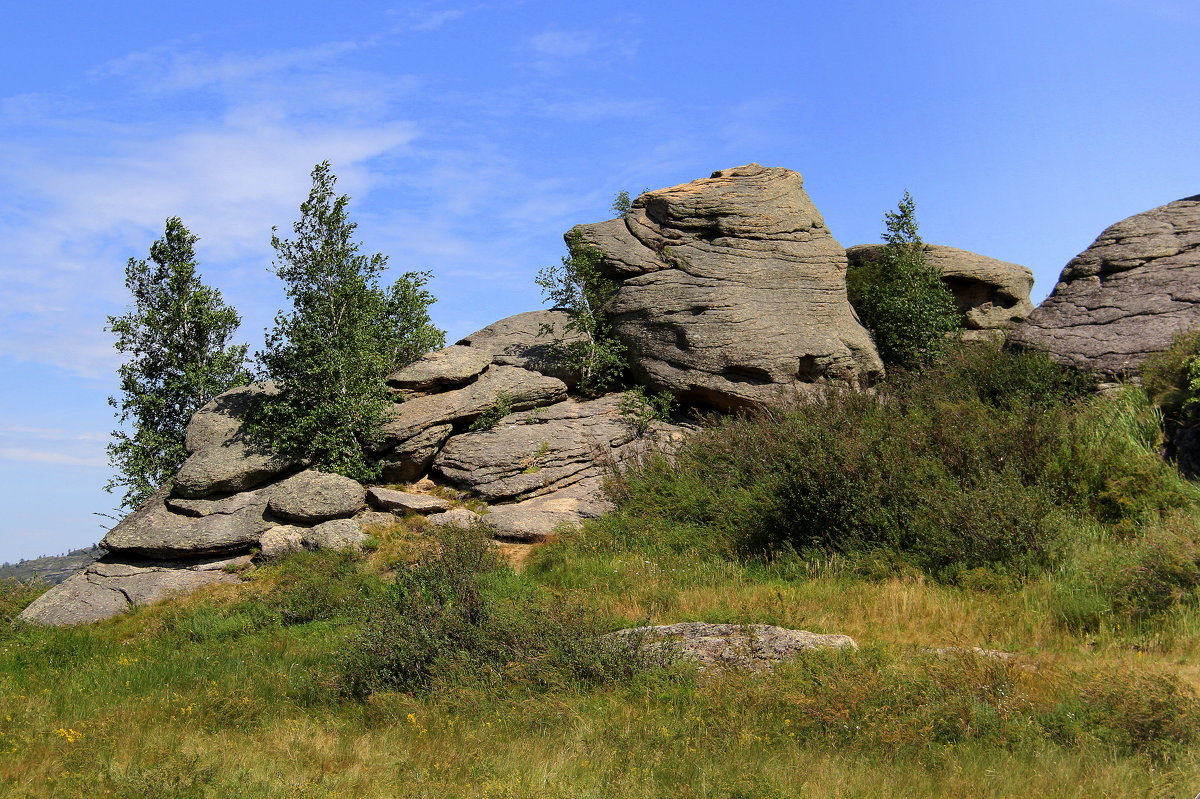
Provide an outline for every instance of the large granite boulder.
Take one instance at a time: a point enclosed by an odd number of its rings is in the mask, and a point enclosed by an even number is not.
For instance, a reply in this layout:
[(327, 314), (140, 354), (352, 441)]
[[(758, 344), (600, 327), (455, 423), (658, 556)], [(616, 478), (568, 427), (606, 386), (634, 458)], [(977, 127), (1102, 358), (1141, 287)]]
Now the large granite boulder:
[(391, 483), (405, 483), (417, 481), (427, 470), (434, 457), (453, 432), (455, 425), (447, 423), (429, 427), (410, 436), (394, 446), (391, 450), (378, 459), (382, 470), (381, 476), (384, 481)]
[(157, 563), (137, 561), (118, 561), (107, 558), (89, 566), (48, 591), (27, 607), (17, 618), (22, 621), (43, 626), (66, 626), (93, 622), (112, 617), (136, 605), (145, 605), (211, 585), (238, 582), (238, 577), (225, 568), (245, 564), (245, 559), (232, 560), (222, 559), (183, 563)]
[[(1024, 266), (991, 258), (957, 248), (925, 244), (925, 255), (927, 263), (941, 272), (943, 281), (953, 294), (959, 311), (962, 315), (967, 339), (1000, 338), (1026, 318), (1033, 310), (1030, 294), (1034, 281), (1032, 271)], [(847, 254), (851, 268), (877, 262), (883, 258), (885, 244), (868, 244), (848, 247)]]
[[(451, 438), (434, 460), (433, 470), (454, 484), (468, 489), (490, 503), (549, 494), (585, 479), (601, 477), (605, 465), (615, 465), (629, 457), (643, 441), (633, 425), (621, 415), (621, 395), (613, 394), (589, 401), (571, 399), (543, 409), (537, 414), (512, 414), (504, 418), (492, 429), (464, 433)], [(664, 441), (681, 429), (660, 423), (651, 431)]]
[(845, 295), (846, 254), (825, 226), (796, 172), (752, 164), (713, 173), (711, 177), (641, 195), (622, 218), (574, 228), (568, 237), (579, 236), (602, 254), (600, 269), (619, 285), (607, 309), (617, 334), (631, 350), (634, 377), (654, 389), (664, 389), (688, 400), (728, 409), (811, 396), (818, 385), (857, 386), (870, 384), (882, 374), (882, 366), (870, 335), (858, 321)]
[(1132, 216), (1105, 229), (1089, 248), (1066, 264), (1052, 293), (1010, 336), (1010, 343), (1023, 348), (1044, 351), (1058, 362), (1108, 377), (1123, 377), (1134, 374), (1148, 355), (1168, 348), (1175, 333), (1200, 326), (1200, 194)]
[(390, 387), (402, 392), (438, 392), (463, 385), (483, 372), (494, 361), (490, 352), (465, 346), (456, 345), (429, 353), (389, 376), (386, 381)]
[(101, 547), (111, 551), (167, 560), (191, 557), (204, 557), (242, 552), (255, 545), (261, 534), (274, 524), (266, 517), (270, 490), (252, 491), (217, 500), (184, 500), (168, 497), (168, 488), (163, 488), (150, 497), (145, 503), (115, 526), (101, 541)]
[(522, 313), (502, 319), (460, 340), (457, 344), (488, 355), (492, 363), (505, 366), (518, 366), (557, 378), (573, 387), (578, 381), (578, 374), (558, 363), (552, 355), (552, 344), (557, 341), (568, 343), (582, 339), (582, 335), (567, 329), (569, 317), (564, 311), (551, 309)]
[(288, 520), (311, 524), (352, 516), (365, 506), (365, 489), (356, 481), (345, 476), (308, 469), (271, 486), (268, 507), (273, 514)]
[(174, 493), (179, 497), (200, 498), (215, 494), (241, 492), (259, 485), (283, 473), (299, 468), (301, 464), (293, 459), (272, 453), (249, 441), (243, 428), (242, 418), (256, 396), (277, 390), (269, 384), (256, 384), (233, 389), (213, 399), (192, 417), (186, 430), (186, 447), (190, 455), (174, 479)]

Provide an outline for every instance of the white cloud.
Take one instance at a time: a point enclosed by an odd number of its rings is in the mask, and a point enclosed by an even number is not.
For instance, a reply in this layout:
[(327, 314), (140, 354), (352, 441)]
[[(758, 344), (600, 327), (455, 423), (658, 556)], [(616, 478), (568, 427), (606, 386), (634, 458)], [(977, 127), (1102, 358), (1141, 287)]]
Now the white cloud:
[[(196, 87), (220, 85), (219, 113), (202, 123), (156, 121), (115, 123), (87, 116), (86, 102), (69, 107), (24, 96), (6, 104), (0, 143), (8, 151), (0, 170), (7, 191), (0, 198), (0, 344), (0, 355), (57, 365), (90, 377), (111, 373), (117, 362), (109, 337), (101, 333), (107, 316), (124, 305), (123, 266), (130, 254), (142, 258), (168, 216), (179, 215), (201, 239), (200, 252), (249, 290), (265, 275), (271, 226), (287, 224), (306, 193), (312, 165), (328, 158), (340, 178), (339, 189), (361, 197), (378, 179), (367, 162), (382, 156), (404, 155), (418, 132), (415, 124), (384, 113), (389, 95), (401, 94), (413, 84), (406, 77), (364, 81), (352, 72), (329, 67), (329, 62), (358, 45), (334, 43), (320, 47), (260, 56), (216, 56), (149, 51), (126, 58), (100, 72), (110, 82), (136, 72), (139, 86), (148, 81), (186, 98)], [(44, 134), (35, 139), (14, 130), (28, 124)], [(294, 74), (315, 64), (328, 66), (319, 74)], [(213, 284), (209, 265), (202, 263), (202, 273)]]

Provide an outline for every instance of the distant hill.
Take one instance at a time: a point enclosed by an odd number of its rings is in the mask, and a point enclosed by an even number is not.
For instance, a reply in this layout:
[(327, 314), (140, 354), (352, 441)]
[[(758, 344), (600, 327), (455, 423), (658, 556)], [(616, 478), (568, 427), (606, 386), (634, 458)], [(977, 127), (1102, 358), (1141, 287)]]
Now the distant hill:
[(40, 578), (53, 585), (59, 584), (68, 577), (99, 559), (104, 553), (98, 546), (93, 546), (71, 551), (63, 555), (49, 556), (26, 560), (14, 564), (6, 563), (0, 566), (0, 579), (15, 579), (23, 581)]

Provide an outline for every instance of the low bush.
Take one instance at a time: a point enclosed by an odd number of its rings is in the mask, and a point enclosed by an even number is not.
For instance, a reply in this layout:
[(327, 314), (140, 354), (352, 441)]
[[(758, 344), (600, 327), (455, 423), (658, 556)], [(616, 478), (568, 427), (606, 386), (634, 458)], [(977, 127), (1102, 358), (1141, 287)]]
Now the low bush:
[(351, 551), (300, 551), (292, 553), (261, 569), (256, 578), (270, 583), (272, 589), (261, 599), (267, 608), (278, 614), (283, 623), (290, 624), (336, 620), (353, 621), (364, 616), (370, 606), (384, 595), (385, 581), (363, 569), (360, 555)]
[(605, 527), (625, 532), (631, 543), (651, 537), (672, 548), (711, 549), (716, 546), (753, 555), (790, 550), (848, 554), (884, 550), (897, 553), (930, 574), (950, 581), (963, 571), (985, 568), (1001, 574), (1026, 574), (1058, 562), (1077, 520), (1136, 524), (1190, 504), (1195, 494), (1159, 457), (1151, 444), (1158, 422), (1144, 396), (1135, 391), (1108, 397), (1086, 396), (1091, 382), (1035, 353), (1007, 353), (993, 346), (959, 347), (920, 374), (908, 374), (883, 385), (876, 396), (831, 392), (820, 402), (768, 414), (725, 421), (691, 439), (672, 462), (662, 459), (620, 476), (620, 513)]
[(1170, 347), (1147, 358), (1139, 369), (1142, 383), (1151, 400), (1169, 416), (1181, 421), (1195, 419), (1200, 412), (1200, 353), (1200, 329), (1177, 333)]
[(1055, 585), (1055, 596), (1060, 615), (1068, 627), (1082, 631), (1096, 631), (1106, 619), (1118, 624), (1142, 621), (1181, 605), (1195, 602), (1197, 590), (1200, 586), (1200, 530), (1194, 517), (1179, 512), (1159, 522), (1132, 531), (1116, 540), (1103, 540), (1081, 554), (1069, 565)]
[(501, 562), (487, 538), (477, 531), (444, 531), (437, 554), (400, 571), (384, 596), (373, 607), (341, 665), (341, 683), (346, 694), (361, 697), (377, 691), (422, 692), (457, 679), (524, 681), (544, 686), (603, 682), (628, 673), (636, 666), (636, 654), (602, 638), (602, 629), (582, 608), (551, 594), (516, 576)]

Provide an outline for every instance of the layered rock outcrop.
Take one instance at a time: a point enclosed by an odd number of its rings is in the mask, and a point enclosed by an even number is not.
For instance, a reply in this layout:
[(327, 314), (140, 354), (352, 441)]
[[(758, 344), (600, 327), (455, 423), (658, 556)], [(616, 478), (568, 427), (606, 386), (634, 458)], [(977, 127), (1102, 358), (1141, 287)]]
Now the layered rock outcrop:
[(1175, 333), (1200, 325), (1200, 194), (1132, 216), (1105, 229), (1091, 246), (1066, 264), (1052, 293), (1009, 337), (1015, 346), (1043, 351), (1059, 362), (1111, 378), (1133, 375), (1148, 355), (1168, 348)]
[[(572, 341), (566, 312), (549, 309), (505, 318), (388, 376), (394, 400), (371, 456), (382, 468), (384, 483), (414, 483), (403, 492), (390, 485), (370, 486), (309, 468), (310, 464), (263, 450), (248, 438), (242, 419), (256, 396), (277, 390), (268, 384), (242, 387), (218, 396), (193, 417), (187, 431), (188, 458), (173, 481), (112, 529), (104, 539), (105, 558), (49, 592), (22, 616), (41, 625), (95, 621), (175, 592), (238, 579), (235, 571), (300, 548), (357, 548), (400, 514), (424, 514), (432, 525), (487, 526), (500, 541), (534, 542), (611, 508), (602, 488), (606, 475), (655, 451), (671, 451), (688, 432), (688, 424), (626, 419), (619, 394), (587, 399), (571, 394), (579, 376), (554, 359), (554, 343)], [(802, 398), (826, 386), (869, 386), (883, 371), (872, 342), (845, 299), (846, 254), (830, 234), (795, 172), (749, 164), (679, 186), (645, 193), (623, 218), (576, 229), (603, 257), (603, 268), (619, 285), (607, 312), (631, 351), (633, 381), (706, 407), (737, 408)], [(469, 507), (451, 497), (471, 497)]]
[(635, 379), (656, 390), (666, 390), (686, 400), (729, 409), (810, 395), (817, 384), (868, 385), (883, 373), (870, 334), (860, 325), (845, 295), (846, 257), (804, 189), (801, 176), (791, 170), (750, 165), (715, 172), (711, 177), (641, 195), (622, 218), (576, 227), (573, 231), (602, 255), (600, 269), (618, 284), (616, 295), (606, 308), (617, 334), (629, 348)]
[[(925, 245), (926, 262), (941, 272), (943, 281), (953, 294), (958, 310), (962, 314), (966, 340), (1003, 340), (1007, 333), (1028, 317), (1034, 308), (1029, 297), (1034, 281), (1032, 271), (1027, 267), (947, 246)], [(854, 245), (846, 250), (851, 268), (877, 262), (883, 258), (885, 245), (881, 244)]]

